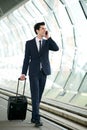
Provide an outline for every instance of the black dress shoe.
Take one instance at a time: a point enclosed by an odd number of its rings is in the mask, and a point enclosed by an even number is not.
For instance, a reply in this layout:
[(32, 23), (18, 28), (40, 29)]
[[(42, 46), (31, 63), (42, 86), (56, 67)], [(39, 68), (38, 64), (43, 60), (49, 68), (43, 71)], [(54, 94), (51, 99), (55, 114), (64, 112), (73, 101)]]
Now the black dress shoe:
[(31, 123), (35, 123), (35, 119), (31, 119)]
[(35, 127), (43, 126), (43, 123), (41, 122), (35, 122)]

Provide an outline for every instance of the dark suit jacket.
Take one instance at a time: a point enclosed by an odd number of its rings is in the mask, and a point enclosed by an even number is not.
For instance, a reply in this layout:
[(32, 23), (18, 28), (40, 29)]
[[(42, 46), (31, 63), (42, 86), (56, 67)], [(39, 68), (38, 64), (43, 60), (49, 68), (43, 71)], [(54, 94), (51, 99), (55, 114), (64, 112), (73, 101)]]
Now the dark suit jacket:
[(55, 51), (59, 50), (59, 48), (55, 42), (50, 38), (47, 40), (44, 39), (43, 42), (41, 51), (39, 53), (38, 51), (35, 39), (34, 37), (33, 39), (26, 42), (25, 50), (25, 54), (22, 70), (22, 74), (25, 74), (26, 76), (28, 68), (29, 68), (29, 75), (32, 76), (37, 76), (39, 74), (40, 70), (40, 62), (42, 65), (42, 67), (45, 74), (48, 75), (51, 73), (49, 58), (49, 50)]

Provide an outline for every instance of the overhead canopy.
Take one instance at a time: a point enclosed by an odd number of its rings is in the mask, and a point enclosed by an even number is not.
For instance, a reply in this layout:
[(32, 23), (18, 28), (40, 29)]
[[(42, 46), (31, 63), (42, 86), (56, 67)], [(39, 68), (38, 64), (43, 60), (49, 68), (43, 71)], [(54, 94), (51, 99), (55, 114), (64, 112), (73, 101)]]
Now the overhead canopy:
[(29, 0), (0, 0), (0, 17), (2, 17), (3, 16), (11, 10), (20, 5), (21, 4), (22, 4), (27, 1)]

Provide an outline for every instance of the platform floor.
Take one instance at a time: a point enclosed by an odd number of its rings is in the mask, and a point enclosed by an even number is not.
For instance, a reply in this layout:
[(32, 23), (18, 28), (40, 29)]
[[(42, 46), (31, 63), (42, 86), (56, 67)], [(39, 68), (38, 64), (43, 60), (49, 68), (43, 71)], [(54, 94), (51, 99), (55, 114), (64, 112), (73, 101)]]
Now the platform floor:
[(31, 117), (31, 112), (28, 111), (26, 116), (26, 120), (22, 121), (8, 121), (7, 118), (7, 101), (1, 98), (0, 99), (0, 130), (66, 130), (66, 129), (51, 122), (43, 118), (41, 118), (42, 123), (43, 121), (43, 126), (42, 126), (38, 128), (35, 127), (34, 124), (33, 125), (30, 121)]

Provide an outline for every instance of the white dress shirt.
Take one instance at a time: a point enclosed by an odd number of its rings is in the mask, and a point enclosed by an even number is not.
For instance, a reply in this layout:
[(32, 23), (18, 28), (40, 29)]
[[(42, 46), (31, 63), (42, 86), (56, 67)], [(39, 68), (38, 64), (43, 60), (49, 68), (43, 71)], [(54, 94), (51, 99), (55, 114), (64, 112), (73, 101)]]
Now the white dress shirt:
[(37, 36), (36, 39), (36, 43), (38, 51), (39, 51), (39, 43), (40, 45), (39, 41), (41, 41), (41, 46), (42, 44), (42, 39), (39, 39)]
[[(42, 44), (42, 40), (44, 39), (38, 39), (40, 38), (36, 37), (36, 43), (38, 51), (39, 51), (39, 46), (40, 42), (38, 41), (41, 41), (41, 46)], [(42, 68), (42, 63), (40, 63), (40, 71)]]

